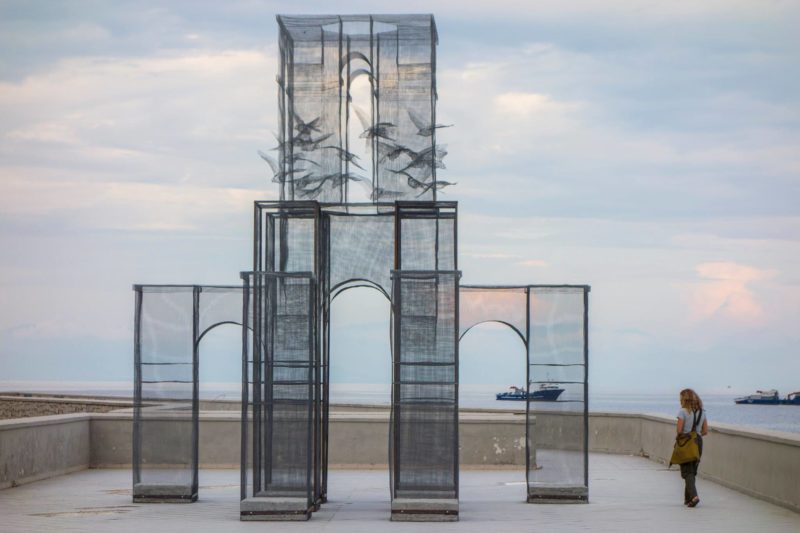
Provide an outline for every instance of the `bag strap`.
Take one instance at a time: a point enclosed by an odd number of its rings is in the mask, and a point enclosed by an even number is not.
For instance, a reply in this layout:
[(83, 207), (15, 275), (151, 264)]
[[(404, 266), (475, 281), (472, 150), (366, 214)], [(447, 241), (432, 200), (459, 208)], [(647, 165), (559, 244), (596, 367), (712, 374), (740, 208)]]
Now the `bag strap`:
[[(696, 432), (697, 425), (702, 417), (702, 410), (697, 411), (693, 411), (693, 423), (691, 431)], [(701, 414), (698, 418), (698, 412)]]

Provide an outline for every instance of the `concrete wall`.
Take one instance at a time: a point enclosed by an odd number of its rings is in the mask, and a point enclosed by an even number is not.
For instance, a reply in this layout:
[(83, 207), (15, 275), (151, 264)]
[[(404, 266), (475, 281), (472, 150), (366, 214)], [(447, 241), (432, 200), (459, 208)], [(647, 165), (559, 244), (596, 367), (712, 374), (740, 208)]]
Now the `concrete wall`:
[(86, 468), (90, 465), (90, 415), (86, 414), (65, 415), (18, 419), (0, 421), (0, 489), (14, 486)]
[[(462, 413), (460, 423), (461, 463), (466, 466), (496, 467), (513, 466), (525, 468), (525, 415), (499, 413), (490, 415)], [(370, 411), (336, 412), (331, 414), (329, 442), (329, 461), (332, 467), (386, 468), (388, 464), (389, 426), (389, 415), (387, 410)], [(235, 468), (239, 466), (241, 428), (239, 414), (234, 412), (202, 412), (200, 425), (199, 463), (206, 468)], [(125, 413), (93, 414), (91, 421), (91, 466), (96, 467), (129, 467), (131, 462), (132, 425), (130, 415)], [(148, 424), (157, 425), (161, 421), (154, 415), (149, 415)], [(165, 412), (163, 423), (171, 423), (171, 416)], [(164, 455), (157, 451), (153, 455)]]
[[(0, 489), (88, 467), (131, 467), (131, 411), (118, 411), (104, 414), (79, 414), (0, 421)], [(722, 424), (713, 424), (705, 446), (700, 472), (701, 476), (750, 495), (800, 512), (800, 435), (760, 430), (756, 432)], [(461, 465), (465, 468), (524, 468), (525, 414), (509, 412), (464, 412), (460, 416)], [(606, 413), (594, 413), (589, 418), (589, 451), (640, 455), (665, 464), (669, 459), (675, 434), (674, 419), (668, 416)], [(340, 408), (331, 414), (330, 439), (330, 462), (332, 467), (386, 468), (389, 438), (388, 409)], [(239, 466), (240, 426), (238, 413), (231, 411), (201, 412), (199, 459), (204, 468), (235, 468)], [(537, 449), (557, 448), (582, 437), (584, 427), (580, 416), (538, 413), (532, 436)]]

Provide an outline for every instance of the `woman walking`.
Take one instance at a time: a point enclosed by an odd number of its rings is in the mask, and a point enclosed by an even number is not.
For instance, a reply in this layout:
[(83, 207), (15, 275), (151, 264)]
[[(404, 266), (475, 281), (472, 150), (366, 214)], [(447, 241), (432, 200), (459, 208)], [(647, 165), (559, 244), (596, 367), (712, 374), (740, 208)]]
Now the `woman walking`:
[[(680, 402), (681, 408), (677, 415), (677, 434), (688, 434), (692, 431), (696, 431), (699, 450), (701, 456), (703, 445), (702, 436), (706, 435), (708, 431), (707, 418), (700, 397), (691, 389), (685, 389), (680, 392)], [(680, 465), (681, 475), (685, 482), (684, 504), (689, 507), (696, 507), (700, 501), (695, 484), (699, 464), (699, 460), (686, 463)]]

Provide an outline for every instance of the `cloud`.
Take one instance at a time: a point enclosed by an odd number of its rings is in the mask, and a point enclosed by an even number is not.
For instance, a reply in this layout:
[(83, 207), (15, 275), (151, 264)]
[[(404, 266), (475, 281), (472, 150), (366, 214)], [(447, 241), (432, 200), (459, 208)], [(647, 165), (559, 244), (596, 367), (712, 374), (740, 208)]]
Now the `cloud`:
[(530, 260), (524, 260), (517, 263), (522, 266), (536, 268), (543, 268), (548, 266), (548, 262), (544, 260), (538, 259), (534, 259)]
[(25, 180), (12, 178), (4, 179), (0, 188), (0, 211), (7, 215), (28, 217), (46, 215), (68, 219), (69, 225), (85, 229), (165, 231), (210, 230), (209, 217), (213, 220), (247, 212), (255, 200), (267, 199), (271, 196), (257, 189), (191, 186), (184, 184), (133, 183), (112, 181), (104, 182), (74, 182), (59, 180)]
[(0, 129), (0, 177), (15, 176), (27, 180), (181, 182), (219, 185), (264, 183), (268, 172), (256, 153), (257, 149), (267, 149), (275, 142), (270, 131), (276, 124), (275, 103), (266, 99), (265, 92), (274, 85), (275, 58), (265, 52), (253, 50), (221, 50), (217, 51), (163, 52), (159, 56), (137, 58), (89, 57), (65, 59), (48, 71), (34, 74), (19, 82), (0, 82), (0, 113), (5, 117)]
[(547, 95), (534, 93), (514, 92), (498, 94), (494, 99), (494, 106), (499, 113), (514, 117), (531, 118), (531, 115), (536, 115), (548, 113), (567, 113), (575, 110), (579, 108), (581, 104), (575, 103), (569, 103), (557, 102)]
[(697, 265), (695, 269), (699, 277), (707, 281), (700, 282), (693, 290), (690, 311), (693, 320), (699, 321), (714, 318), (728, 319), (742, 325), (754, 326), (763, 322), (766, 317), (765, 310), (753, 286), (759, 282), (773, 278), (778, 274), (775, 270), (766, 270), (730, 262), (708, 262)]

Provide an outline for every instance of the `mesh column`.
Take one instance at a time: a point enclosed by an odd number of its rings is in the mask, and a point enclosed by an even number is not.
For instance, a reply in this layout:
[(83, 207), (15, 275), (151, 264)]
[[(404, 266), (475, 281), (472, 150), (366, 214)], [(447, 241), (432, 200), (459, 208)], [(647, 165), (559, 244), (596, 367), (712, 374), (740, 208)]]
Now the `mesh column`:
[(394, 344), (391, 471), (392, 481), (392, 520), (456, 520), (458, 516), (458, 288), (460, 273), (455, 271), (393, 271), (393, 312)]
[[(528, 450), (536, 455), (529, 457), (527, 474), (528, 502), (549, 503), (563, 501), (588, 502), (588, 287), (581, 286), (544, 287), (531, 285), (529, 297), (530, 312), (528, 436), (532, 443)], [(536, 397), (551, 398), (555, 395), (556, 400), (536, 401)]]
[[(313, 274), (315, 281), (314, 320), (322, 321), (322, 296), (328, 285), (325, 276), (325, 254), (322, 249), (320, 204), (315, 201), (299, 201), (267, 202), (255, 202), (254, 249), (254, 271), (287, 273), (308, 272)], [(327, 433), (327, 390), (324, 375), (326, 369), (318, 357), (317, 362), (314, 394), (315, 408), (314, 437), (314, 499), (317, 504), (325, 501), (326, 488), (323, 473), (327, 466), (326, 459), (323, 455)], [(322, 335), (317, 333), (315, 337), (315, 354), (321, 354)], [(317, 322), (315, 331), (321, 332), (325, 329)]]
[(135, 285), (136, 296), (134, 347), (133, 496), (134, 502), (191, 502), (196, 500), (198, 487), (197, 470), (198, 401), (197, 356), (196, 343), (199, 287), (187, 286), (149, 286)]
[[(315, 284), (311, 273), (257, 273), (242, 273), (245, 285), (247, 311), (245, 327), (253, 329), (252, 361), (245, 361), (245, 394), (252, 390), (252, 398), (243, 403), (252, 405), (252, 436), (249, 441), (250, 449), (242, 454), (243, 470), (247, 469), (245, 462), (250, 455), (252, 463), (249, 493), (244, 490), (239, 513), (242, 520), (307, 520), (315, 504), (315, 459), (317, 451), (316, 400), (317, 372)], [(243, 438), (247, 435), (249, 417), (245, 407), (243, 419)], [(242, 354), (246, 358), (249, 351), (245, 349)]]

